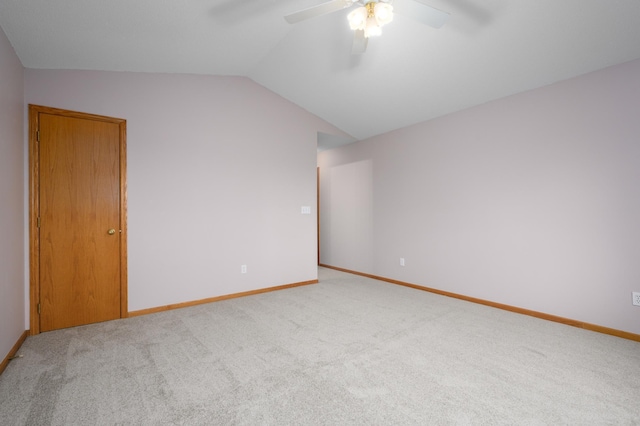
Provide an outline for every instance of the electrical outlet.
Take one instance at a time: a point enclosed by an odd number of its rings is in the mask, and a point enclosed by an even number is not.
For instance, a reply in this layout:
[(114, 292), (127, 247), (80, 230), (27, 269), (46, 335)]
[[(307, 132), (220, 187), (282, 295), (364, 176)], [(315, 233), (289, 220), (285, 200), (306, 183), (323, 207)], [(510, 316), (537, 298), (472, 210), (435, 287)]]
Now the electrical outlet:
[(242, 274), (246, 274), (247, 272), (247, 265), (241, 265), (241, 272)]
[(632, 304), (635, 306), (640, 306), (640, 292), (632, 292)]

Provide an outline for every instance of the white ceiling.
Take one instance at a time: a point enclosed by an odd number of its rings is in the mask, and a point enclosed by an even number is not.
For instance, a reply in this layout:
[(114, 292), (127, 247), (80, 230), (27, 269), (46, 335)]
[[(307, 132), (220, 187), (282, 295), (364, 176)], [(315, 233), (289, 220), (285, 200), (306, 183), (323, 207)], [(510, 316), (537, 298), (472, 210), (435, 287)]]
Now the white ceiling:
[(420, 24), (406, 16), (396, 15), (393, 22), (383, 28), (383, 36), (371, 39), (365, 55), (351, 56), (352, 33), (345, 19), (349, 9), (291, 25), (285, 22), (283, 15), (325, 2), (315, 0), (0, 0), (0, 23), (25, 67), (45, 69), (75, 69), (237, 75), (248, 77), (329, 122), (359, 140), (479, 104), (640, 57), (640, 0), (419, 0), (451, 14), (450, 20), (439, 31)]

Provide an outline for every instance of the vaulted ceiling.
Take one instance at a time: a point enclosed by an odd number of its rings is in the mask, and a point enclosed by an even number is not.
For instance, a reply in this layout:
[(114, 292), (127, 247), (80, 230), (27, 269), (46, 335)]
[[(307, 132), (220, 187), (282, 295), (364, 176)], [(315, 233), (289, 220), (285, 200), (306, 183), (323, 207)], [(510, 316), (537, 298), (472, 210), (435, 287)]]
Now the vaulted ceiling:
[(77, 69), (246, 76), (329, 122), (359, 140), (496, 99), (549, 84), (640, 57), (640, 0), (418, 0), (452, 15), (440, 30), (427, 27), (408, 16), (396, 15), (377, 38), (371, 38), (364, 55), (351, 55), (352, 33), (346, 19), (349, 9), (289, 25), (282, 16), (321, 3), (326, 0), (0, 0), (0, 24), (25, 67), (41, 69)]

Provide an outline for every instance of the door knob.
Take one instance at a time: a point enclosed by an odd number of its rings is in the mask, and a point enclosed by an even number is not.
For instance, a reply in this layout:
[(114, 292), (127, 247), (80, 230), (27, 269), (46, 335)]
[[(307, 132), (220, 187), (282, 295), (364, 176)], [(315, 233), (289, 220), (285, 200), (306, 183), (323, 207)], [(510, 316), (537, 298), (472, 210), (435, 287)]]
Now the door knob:
[(108, 232), (109, 235), (114, 235), (116, 233), (115, 229), (109, 229)]

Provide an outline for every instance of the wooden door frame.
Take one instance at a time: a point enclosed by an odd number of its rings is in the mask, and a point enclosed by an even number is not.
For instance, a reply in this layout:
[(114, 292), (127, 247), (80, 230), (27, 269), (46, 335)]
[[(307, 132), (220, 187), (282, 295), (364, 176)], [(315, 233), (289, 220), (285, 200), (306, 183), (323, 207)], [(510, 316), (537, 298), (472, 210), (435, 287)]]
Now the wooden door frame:
[(316, 217), (317, 221), (317, 265), (320, 265), (320, 167), (317, 167), (317, 172), (316, 176), (317, 186), (316, 190), (317, 194), (317, 213)]
[(29, 104), (29, 269), (30, 277), (29, 281), (30, 289), (30, 335), (40, 334), (40, 325), (38, 307), (40, 300), (40, 236), (38, 230), (38, 223), (40, 203), (39, 166), (40, 166), (38, 133), (39, 125), (39, 113), (45, 113), (67, 117), (93, 120), (119, 124), (119, 160), (120, 174), (119, 179), (120, 201), (120, 226), (122, 231), (120, 237), (120, 318), (126, 318), (128, 313), (127, 258), (127, 196), (126, 173), (126, 120), (122, 119)]

